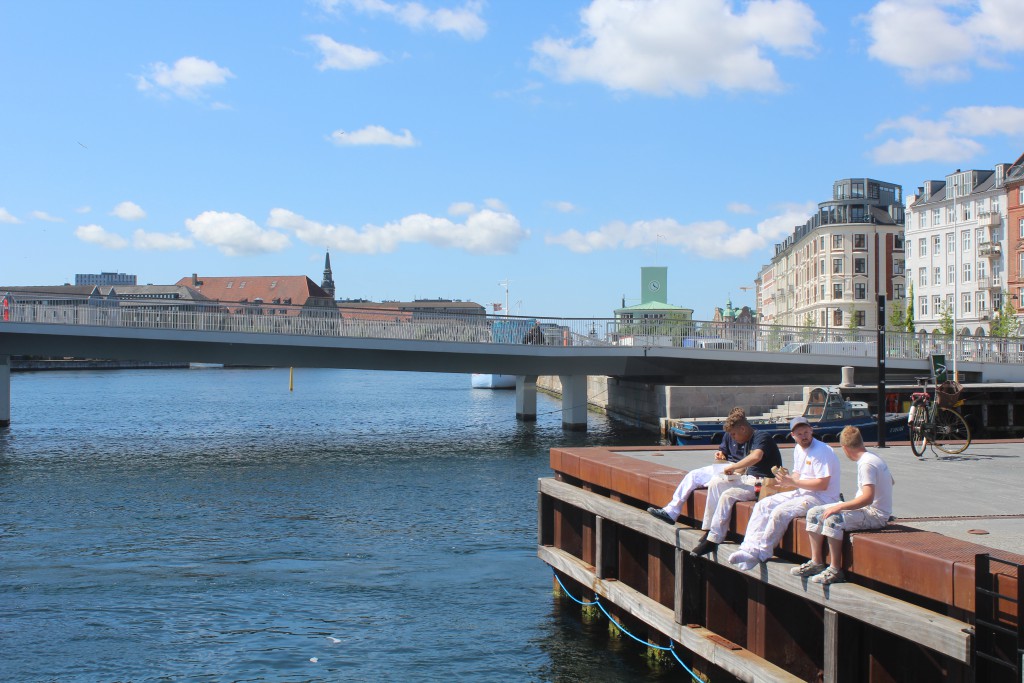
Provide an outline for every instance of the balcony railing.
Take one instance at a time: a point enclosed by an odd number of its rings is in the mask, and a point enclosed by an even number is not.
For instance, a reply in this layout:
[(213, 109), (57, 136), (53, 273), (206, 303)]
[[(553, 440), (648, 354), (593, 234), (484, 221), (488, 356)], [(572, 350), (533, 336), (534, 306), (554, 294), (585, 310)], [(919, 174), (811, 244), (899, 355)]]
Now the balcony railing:
[(1001, 256), (1001, 244), (997, 242), (982, 242), (978, 244), (978, 254), (981, 256), (994, 257)]
[(997, 227), (1001, 225), (1001, 215), (997, 212), (983, 212), (979, 214), (979, 224), (983, 227)]

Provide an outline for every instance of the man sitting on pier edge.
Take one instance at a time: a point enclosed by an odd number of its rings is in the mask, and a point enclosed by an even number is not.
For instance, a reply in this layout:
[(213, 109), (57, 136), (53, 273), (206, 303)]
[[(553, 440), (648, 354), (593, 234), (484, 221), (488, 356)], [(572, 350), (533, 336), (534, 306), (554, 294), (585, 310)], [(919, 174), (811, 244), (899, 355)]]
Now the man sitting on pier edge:
[[(674, 524), (679, 516), (686, 501), (695, 489), (706, 486), (724, 467), (723, 463), (738, 463), (744, 456), (743, 444), (736, 441), (726, 429), (718, 451), (714, 455), (716, 464), (692, 470), (687, 473), (677, 487), (669, 504), (662, 508), (650, 507), (647, 510), (651, 515), (670, 524)], [(743, 409), (735, 406), (729, 413), (729, 419), (734, 415), (746, 416)]]
[[(853, 426), (846, 426), (840, 434), (840, 444), (846, 457), (857, 464), (858, 494), (851, 500), (830, 505), (813, 506), (807, 513), (806, 526), (811, 548), (811, 559), (800, 566), (790, 570), (795, 576), (810, 577), (810, 581), (824, 585), (845, 581), (842, 565), (843, 538), (844, 532), (871, 529), (879, 529), (885, 526), (891, 518), (894, 480), (885, 462), (876, 454), (866, 451), (860, 430)], [(827, 568), (823, 561), (823, 542), (827, 536), (830, 564)]]
[(776, 481), (783, 486), (796, 486), (795, 490), (782, 492), (760, 500), (754, 507), (740, 549), (729, 556), (729, 562), (742, 570), (748, 570), (771, 557), (777, 544), (794, 518), (805, 516), (811, 507), (839, 502), (840, 493), (840, 468), (838, 459), (832, 448), (814, 438), (811, 425), (803, 416), (792, 419), (790, 426), (795, 442), (793, 472), (776, 474)]
[(767, 432), (754, 430), (743, 413), (730, 415), (722, 427), (740, 446), (743, 457), (737, 462), (728, 464), (708, 484), (707, 495), (702, 525), (705, 534), (691, 552), (695, 557), (713, 552), (725, 538), (732, 513), (737, 502), (756, 500), (761, 479), (772, 476), (771, 467), (781, 466), (782, 461), (778, 446)]

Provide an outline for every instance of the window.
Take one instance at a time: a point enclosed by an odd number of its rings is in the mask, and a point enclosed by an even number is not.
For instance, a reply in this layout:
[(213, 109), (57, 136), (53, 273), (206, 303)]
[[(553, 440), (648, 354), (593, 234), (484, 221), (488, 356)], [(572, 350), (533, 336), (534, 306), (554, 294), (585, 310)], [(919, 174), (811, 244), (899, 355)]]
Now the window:
[(826, 286), (823, 282), (820, 286), (820, 299), (824, 300), (826, 296)]
[(941, 285), (942, 281), (941, 275), (942, 273), (942, 267), (935, 267), (933, 270), (933, 285)]
[(962, 247), (963, 251), (968, 251), (971, 249), (971, 245), (972, 241), (971, 238), (972, 235), (971, 230), (964, 230), (961, 235), (962, 243)]
[(947, 269), (947, 282), (951, 284), (955, 283), (956, 274), (955, 273), (955, 265), (949, 265)]
[(854, 240), (853, 247), (856, 250), (867, 250), (866, 234), (854, 234), (853, 239)]
[(941, 313), (941, 296), (935, 295), (932, 300), (934, 311), (937, 316)]
[(905, 294), (904, 285), (900, 284), (893, 284), (894, 299), (899, 300), (904, 298)]
[[(1018, 278), (1024, 276), (1024, 252), (1018, 252)], [(1024, 303), (1024, 300), (1021, 301)]]
[(953, 212), (951, 207), (946, 207), (946, 222), (952, 223), (955, 222), (954, 219)]
[(926, 217), (924, 212), (918, 213), (918, 228), (922, 228), (926, 227)]
[(233, 287), (234, 282), (232, 281), (228, 281), (226, 285), (226, 288), (229, 289)]
[(923, 258), (927, 256), (927, 240), (924, 238), (920, 238), (918, 241), (918, 255)]
[(843, 287), (842, 283), (833, 283), (832, 288), (832, 298), (835, 300), (841, 300), (843, 295)]
[(978, 291), (976, 294), (976, 309), (979, 314), (986, 312), (988, 308), (986, 292), (984, 291)]
[[(1024, 238), (1024, 217), (1023, 217), (1019, 219), (1019, 237)], [(1022, 188), (1024, 188), (1024, 185), (1022, 185)]]
[(866, 268), (867, 259), (863, 257), (859, 257), (854, 259), (854, 274), (867, 274), (867, 266)]
[(893, 275), (903, 275), (905, 270), (905, 261), (902, 259), (894, 259), (893, 264)]
[(819, 260), (819, 269), (818, 273), (822, 275), (826, 274), (825, 263), (826, 263), (824, 258), (823, 258)]
[(854, 311), (854, 318), (856, 326), (861, 327), (865, 326), (866, 322), (866, 311)]
[(963, 207), (964, 217), (965, 220), (971, 220), (973, 216), (973, 209), (974, 203), (969, 201), (964, 203)]
[(946, 233), (947, 249), (947, 254), (955, 254), (955, 244), (954, 233)]
[(951, 312), (954, 307), (954, 294), (948, 294), (946, 298), (946, 305)]
[(919, 269), (919, 285), (923, 286), (927, 286), (928, 282), (927, 277), (927, 269), (923, 267)]
[(908, 259), (913, 258), (913, 240), (907, 240), (905, 244), (905, 254)]
[(975, 242), (980, 245), (984, 239), (984, 229), (979, 227), (976, 231), (976, 237)]
[(966, 292), (962, 294), (961, 306), (962, 304), (962, 314), (968, 314), (972, 313), (972, 297), (970, 292)]
[(840, 328), (843, 324), (843, 314), (842, 310), (834, 310), (833, 313), (833, 325)]
[(963, 277), (962, 282), (967, 283), (972, 281), (972, 263), (963, 263)]
[(941, 235), (935, 235), (933, 239), (933, 251), (932, 249), (934, 255), (939, 255), (941, 252)]
[(843, 234), (833, 234), (832, 237), (832, 249), (843, 249)]
[(932, 212), (932, 223), (934, 227), (941, 224), (941, 208), (934, 208)]
[(833, 258), (832, 269), (832, 274), (843, 274), (843, 258)]
[(976, 267), (976, 276), (978, 280), (983, 280), (986, 276), (986, 262), (983, 260), (977, 262)]
[(904, 236), (901, 234), (897, 234), (893, 236), (893, 246), (894, 250), (902, 250), (904, 247)]
[(1020, 206), (1024, 206), (1024, 185), (1018, 186), (1018, 203)]
[(823, 252), (825, 249), (826, 244), (826, 240), (825, 236), (821, 236), (819, 241), (820, 243), (820, 248)]
[(853, 181), (851, 185), (851, 198), (864, 198), (864, 182)]
[(920, 296), (918, 303), (918, 312), (920, 316), (928, 316), (928, 300), (927, 296)]
[(866, 299), (866, 283), (854, 283), (854, 298), (860, 300)]

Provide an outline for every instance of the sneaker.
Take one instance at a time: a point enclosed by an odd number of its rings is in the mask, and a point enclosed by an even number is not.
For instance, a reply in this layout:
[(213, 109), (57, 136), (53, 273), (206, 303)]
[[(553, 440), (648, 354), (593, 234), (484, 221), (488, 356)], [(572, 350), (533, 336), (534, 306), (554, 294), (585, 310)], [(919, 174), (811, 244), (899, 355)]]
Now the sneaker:
[(656, 518), (666, 523), (674, 525), (677, 521), (661, 508), (649, 507), (646, 511)]
[(821, 573), (826, 569), (827, 565), (820, 563), (816, 563), (812, 561), (808, 561), (797, 567), (791, 568), (790, 573), (793, 575), (801, 577), (810, 577)]
[(730, 563), (740, 570), (747, 571), (752, 569), (760, 562), (752, 555), (745, 551), (740, 550), (733, 553), (728, 559)]
[(812, 582), (823, 585), (830, 585), (834, 583), (838, 583), (845, 582), (845, 576), (842, 571), (831, 567), (829, 567), (822, 572), (808, 579)]
[(715, 551), (718, 547), (718, 543), (710, 541), (705, 536), (690, 552), (690, 554), (695, 557), (699, 557)]

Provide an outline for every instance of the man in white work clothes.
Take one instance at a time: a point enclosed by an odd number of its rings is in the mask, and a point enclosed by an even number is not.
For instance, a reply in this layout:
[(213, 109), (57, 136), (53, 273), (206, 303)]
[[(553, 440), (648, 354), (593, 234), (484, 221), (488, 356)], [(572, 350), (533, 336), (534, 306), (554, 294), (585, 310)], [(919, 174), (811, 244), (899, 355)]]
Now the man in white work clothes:
[(813, 438), (812, 428), (806, 417), (793, 418), (790, 424), (792, 436), (795, 442), (793, 467), (790, 473), (778, 475), (776, 479), (779, 484), (795, 486), (795, 490), (775, 494), (759, 501), (754, 508), (740, 549), (729, 556), (729, 562), (741, 570), (748, 570), (772, 556), (776, 545), (781, 539), (791, 521), (798, 517), (805, 517), (811, 507), (838, 502), (840, 494), (840, 466), (838, 458), (832, 448)]

